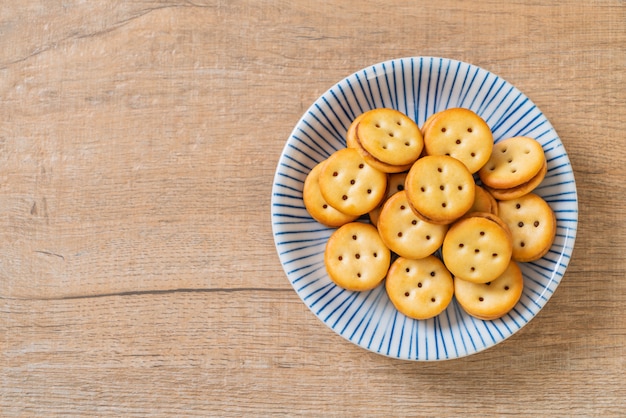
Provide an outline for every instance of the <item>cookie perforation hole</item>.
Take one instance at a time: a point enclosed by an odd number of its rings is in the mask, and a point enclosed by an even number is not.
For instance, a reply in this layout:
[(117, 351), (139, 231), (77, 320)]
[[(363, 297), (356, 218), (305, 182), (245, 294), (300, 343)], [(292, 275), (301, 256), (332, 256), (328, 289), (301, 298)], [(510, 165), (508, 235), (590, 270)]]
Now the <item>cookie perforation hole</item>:
[(418, 282), (417, 285), (418, 288), (420, 288), (424, 285), (420, 282)]
[(480, 231), (479, 234), (481, 236), (485, 236), (485, 231)]
[(534, 227), (538, 227), (540, 223), (538, 222), (540, 221), (536, 221), (533, 223)]
[(468, 133), (472, 133), (473, 131), (474, 130), (470, 127), (468, 127), (467, 130)]
[(436, 298), (434, 297), (432, 297), (431, 300), (431, 302), (434, 302), (432, 303), (436, 302)]
[(377, 258), (377, 254), (375, 251), (373, 254), (374, 259), (375, 258)]
[(525, 242), (523, 241), (520, 242), (520, 247), (525, 247)]
[(447, 129), (444, 127), (442, 127), (441, 130), (442, 133), (445, 133)]
[(323, 209), (327, 209), (328, 207), (328, 205), (327, 204), (323, 204), (322, 207)]
[(520, 228), (524, 226), (524, 224), (521, 220), (519, 223), (518, 221), (518, 227), (520, 227)]
[(355, 240), (357, 240), (357, 235), (352, 235), (352, 239)]
[(470, 155), (472, 156), (470, 157), (475, 157), (476, 155), (475, 151), (474, 153), (473, 151)]
[(440, 205), (444, 208), (446, 208), (447, 204), (444, 202)]
[(438, 167), (437, 170), (440, 174), (442, 171), (443, 171), (441, 167)]
[(484, 299), (483, 297), (479, 297), (478, 299), (481, 303), (482, 301), (483, 303)]
[(443, 191), (445, 189), (444, 185), (440, 185), (439, 188), (439, 189)]
[(461, 144), (461, 140), (459, 139), (458, 139), (454, 142), (458, 145), (459, 144)]
[(464, 190), (463, 189), (463, 187), (464, 186), (460, 185), (456, 188), (460, 191)]
[(498, 253), (492, 253), (492, 257), (496, 258), (497, 256), (498, 258)]
[(362, 163), (360, 164), (359, 164), (358, 168), (361, 169), (363, 169), (364, 168), (364, 164)]
[(420, 191), (423, 192), (427, 191), (426, 190), (425, 187), (420, 187)]
[(342, 201), (343, 199), (344, 201), (348, 199), (348, 196), (347, 195), (343, 195), (342, 197)]
[(430, 274), (431, 277), (433, 277), (437, 274), (436, 273), (435, 271), (431, 271)]
[(354, 185), (355, 184), (355, 180), (353, 178), (350, 182), (351, 185)]
[(473, 251), (476, 253), (480, 253), (480, 249), (477, 248)]
[(371, 189), (367, 189), (367, 194), (371, 194), (372, 192), (372, 190)]
[(504, 286), (504, 290), (507, 291), (509, 290), (509, 286), (507, 285), (508, 286)]
[(518, 202), (515, 206), (516, 209), (520, 209), (521, 207), (521, 206)]
[(338, 260), (341, 261), (343, 260), (343, 258), (340, 254), (340, 256), (338, 256)]
[(332, 177), (337, 177), (338, 176), (338, 172), (336, 171), (335, 172), (334, 171), (332, 175), (334, 176)]
[(463, 243), (459, 243), (458, 247), (459, 245), (459, 248), (463, 248), (464, 246), (464, 244)]
[(473, 272), (475, 271), (475, 267), (471, 266), (473, 267), (470, 267), (470, 271)]
[(430, 235), (426, 235), (425, 239), (426, 237), (426, 240), (430, 240), (431, 238), (431, 236)]
[(405, 210), (407, 208), (403, 205), (401, 205), (400, 208), (401, 210)]
[(360, 278), (361, 278), (361, 273), (359, 273), (361, 272), (357, 273), (357, 277)]
[(403, 233), (402, 232), (398, 232), (397, 235), (398, 237), (402, 237), (403, 235)]
[(413, 225), (417, 225), (417, 220), (413, 219), (415, 220), (412, 220), (411, 224)]
[(360, 255), (358, 252), (356, 255), (355, 253), (355, 258), (358, 259), (360, 259)]
[(407, 297), (411, 294), (409, 292), (405, 292), (404, 295), (406, 297)]

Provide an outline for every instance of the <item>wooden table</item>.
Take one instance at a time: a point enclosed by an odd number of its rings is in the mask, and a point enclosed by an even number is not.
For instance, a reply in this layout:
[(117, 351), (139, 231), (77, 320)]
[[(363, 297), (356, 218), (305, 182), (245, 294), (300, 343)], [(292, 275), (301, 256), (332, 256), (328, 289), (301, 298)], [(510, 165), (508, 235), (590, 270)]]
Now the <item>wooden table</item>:
[[(263, 2), (245, 1), (42, 2), (28, 0), (0, 5), (0, 416), (84, 416), (268, 416), (277, 414), (319, 416), (583, 415), (623, 416), (626, 405), (626, 226), (626, 188), (624, 162), (626, 122), (626, 6), (623, 1), (501, 2), (343, 2), (321, 1)], [(281, 267), (274, 247), (270, 218), (271, 183), (282, 147), (298, 119), (317, 97), (337, 81), (366, 66), (394, 57), (441, 56), (473, 63), (503, 77), (529, 96), (552, 122), (565, 145), (575, 172), (580, 202), (578, 238), (570, 266), (554, 296), (534, 320), (508, 340), (479, 354), (446, 362), (404, 362), (371, 353), (344, 340), (319, 321), (298, 298)]]

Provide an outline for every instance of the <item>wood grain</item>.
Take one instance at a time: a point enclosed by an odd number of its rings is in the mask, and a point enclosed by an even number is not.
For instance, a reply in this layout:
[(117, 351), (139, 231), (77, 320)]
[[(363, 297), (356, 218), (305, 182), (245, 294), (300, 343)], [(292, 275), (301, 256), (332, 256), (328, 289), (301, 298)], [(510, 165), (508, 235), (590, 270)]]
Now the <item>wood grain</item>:
[[(626, 5), (620, 0), (548, 3), (536, 1), (436, 2), (177, 1), (103, 2), (25, 0), (0, 4), (0, 416), (240, 416), (244, 415), (403, 416), (502, 415), (621, 416), (626, 400), (626, 280), (626, 188), (624, 163), (626, 120)], [(443, 56), (477, 64), (513, 83), (539, 106), (558, 131), (574, 167), (579, 195), (579, 229), (573, 259), (560, 287), (542, 312), (520, 332), (498, 346), (468, 358), (438, 363), (415, 363), (393, 360), (364, 351), (331, 332), (303, 305), (285, 277), (274, 248), (270, 222), (271, 183), (278, 158), (291, 129), (311, 103), (330, 86), (356, 70), (387, 59), (408, 56)]]

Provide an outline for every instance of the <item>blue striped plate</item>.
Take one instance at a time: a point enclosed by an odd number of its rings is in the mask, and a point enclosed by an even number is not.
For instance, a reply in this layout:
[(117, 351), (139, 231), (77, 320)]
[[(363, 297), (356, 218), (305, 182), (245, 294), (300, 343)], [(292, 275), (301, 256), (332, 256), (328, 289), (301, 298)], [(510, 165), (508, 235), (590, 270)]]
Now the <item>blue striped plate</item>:
[[(470, 64), (442, 58), (414, 57), (386, 61), (356, 72), (335, 85), (314, 102), (296, 125), (285, 145), (276, 170), (271, 198), (271, 218), (276, 249), (289, 281), (306, 306), (325, 324), (344, 338), (365, 349), (393, 358), (423, 361), (454, 359), (477, 353), (495, 345), (514, 334), (525, 325), (542, 309), (559, 285), (571, 257), (577, 229), (578, 201), (573, 171), (564, 147), (554, 128), (533, 102), (507, 81), (485, 70)], [(421, 126), (431, 113), (452, 107), (466, 107), (478, 113), (491, 127), (496, 142), (511, 136), (530, 136), (542, 143), (548, 162), (548, 173), (536, 192), (550, 204), (557, 216), (557, 237), (549, 253), (538, 261), (521, 264), (525, 286), (521, 299), (512, 311), (503, 318), (492, 321), (478, 320), (466, 314), (454, 300), (443, 313), (432, 319), (420, 321), (408, 318), (397, 311), (389, 300), (382, 285), (368, 292), (354, 292), (343, 290), (332, 283), (325, 270), (323, 256), (326, 242), (333, 230), (314, 221), (305, 210), (302, 199), (303, 181), (314, 165), (345, 146), (345, 134), (352, 120), (362, 112), (379, 107), (394, 108), (407, 114)]]

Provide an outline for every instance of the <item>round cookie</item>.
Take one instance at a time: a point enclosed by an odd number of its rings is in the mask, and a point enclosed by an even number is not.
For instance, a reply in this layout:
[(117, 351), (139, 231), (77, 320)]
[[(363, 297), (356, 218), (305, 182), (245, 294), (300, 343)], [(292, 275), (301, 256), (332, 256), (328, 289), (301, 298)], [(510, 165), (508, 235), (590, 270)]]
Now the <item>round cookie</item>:
[(385, 163), (376, 159), (364, 149), (362, 147), (357, 137), (357, 127), (360, 121), (366, 113), (363, 113), (353, 120), (346, 134), (346, 143), (348, 148), (356, 149), (367, 164), (380, 171), (386, 173), (398, 173), (408, 171), (412, 164), (400, 165), (393, 165)]
[(324, 256), (324, 261), (328, 275), (333, 282), (344, 289), (355, 291), (363, 291), (372, 289), (380, 284), (386, 275), (390, 264), (391, 253), (381, 239), (375, 227), (368, 224), (357, 222), (352, 222), (342, 226), (333, 232), (326, 245)]
[(412, 208), (420, 218), (429, 222), (439, 224), (449, 224), (464, 215), (473, 205), (475, 194), (475, 185), (473, 177), (464, 164), (452, 157), (446, 156), (425, 156), (416, 161), (410, 169), (405, 181), (405, 188), (409, 202)]
[(381, 210), (384, 204), (391, 196), (400, 191), (404, 191), (404, 184), (407, 173), (403, 172), (404, 173), (392, 173), (388, 174), (387, 186), (387, 190), (384, 198), (380, 205), (376, 208), (369, 212), (370, 222), (375, 226), (377, 225)]
[(492, 213), (496, 215), (498, 214), (498, 208), (496, 199), (488, 191), (481, 187), (477, 185), (475, 187), (475, 195), (474, 202), (472, 206), (467, 213), (479, 212), (483, 212)]
[(479, 171), (479, 176), (485, 186), (497, 189), (509, 189), (520, 185), (529, 181), (539, 173), (546, 161), (544, 152), (541, 144), (532, 138), (519, 136), (506, 139), (495, 144), (490, 157), (486, 164)]
[(531, 193), (516, 199), (501, 201), (498, 204), (500, 215), (511, 231), (513, 243), (512, 259), (521, 262), (527, 262), (536, 260), (544, 256), (550, 249), (554, 241), (557, 227), (555, 214), (547, 202), (536, 194)]
[(547, 172), (547, 162), (544, 161), (541, 169), (535, 176), (528, 181), (518, 186), (506, 189), (499, 189), (486, 186), (485, 187), (494, 197), (500, 200), (511, 200), (520, 197), (533, 191), (544, 179)]
[(512, 241), (510, 233), (503, 222), (499, 222), (493, 214), (483, 214), (485, 215), (467, 217), (456, 222), (450, 227), (444, 239), (442, 250), (442, 254), (445, 265), (454, 276), (475, 283), (485, 283), (493, 280), (504, 272), (509, 263), (512, 253)]
[(523, 289), (523, 278), (522, 273), (519, 267), (512, 259), (504, 272), (498, 277), (492, 281), (481, 284), (474, 283), (455, 278), (454, 282), (455, 296), (460, 306), (469, 314), (479, 319), (486, 320), (493, 320), (501, 317), (511, 311), (520, 299)]
[(332, 207), (323, 197), (319, 188), (319, 176), (322, 166), (325, 160), (315, 166), (306, 177), (303, 189), (303, 199), (305, 207), (310, 215), (317, 221), (322, 224), (331, 227), (338, 227), (342, 225), (355, 220), (358, 216), (347, 215)]
[(471, 173), (475, 173), (489, 160), (493, 146), (493, 136), (491, 130), (485, 121), (473, 111), (463, 108), (452, 108), (439, 112), (424, 128), (424, 142), (427, 155), (446, 155), (451, 156), (463, 162)]
[(386, 191), (387, 181), (386, 174), (375, 169), (366, 163), (356, 149), (346, 148), (334, 152), (323, 165), (319, 177), (319, 185), (322, 196), (334, 208), (348, 215), (359, 216), (369, 212), (380, 204)]
[(420, 157), (424, 144), (422, 134), (416, 123), (403, 113), (393, 109), (385, 108), (369, 110), (360, 120), (356, 129), (358, 141), (363, 149), (375, 159), (386, 164), (397, 166), (411, 164)]
[(389, 269), (385, 285), (388, 296), (398, 311), (411, 318), (418, 319), (426, 319), (434, 317), (444, 311), (451, 301), (454, 293), (454, 285), (452, 277), (441, 261), (435, 255), (417, 260), (412, 260), (400, 257), (394, 261)]
[(383, 241), (389, 249), (402, 257), (410, 259), (417, 259), (426, 257), (433, 254), (442, 244), (448, 226), (433, 224), (419, 219), (411, 209), (405, 192), (401, 191), (390, 197), (384, 205), (378, 221), (378, 231)]

